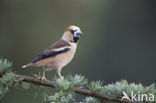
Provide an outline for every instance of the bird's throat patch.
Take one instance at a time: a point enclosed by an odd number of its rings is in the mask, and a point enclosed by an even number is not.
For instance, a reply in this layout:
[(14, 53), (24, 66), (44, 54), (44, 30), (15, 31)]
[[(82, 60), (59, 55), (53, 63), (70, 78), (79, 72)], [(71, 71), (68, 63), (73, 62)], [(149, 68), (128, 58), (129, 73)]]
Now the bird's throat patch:
[(79, 37), (74, 37), (74, 42), (77, 43), (79, 39)]

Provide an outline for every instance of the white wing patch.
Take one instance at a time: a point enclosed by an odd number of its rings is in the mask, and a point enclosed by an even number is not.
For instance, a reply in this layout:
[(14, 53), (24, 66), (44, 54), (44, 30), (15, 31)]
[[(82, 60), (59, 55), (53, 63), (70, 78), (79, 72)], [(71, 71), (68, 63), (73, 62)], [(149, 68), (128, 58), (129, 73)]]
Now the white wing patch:
[(71, 49), (71, 46), (66, 46), (64, 47), (58, 48), (55, 50), (53, 51), (61, 51), (67, 49)]

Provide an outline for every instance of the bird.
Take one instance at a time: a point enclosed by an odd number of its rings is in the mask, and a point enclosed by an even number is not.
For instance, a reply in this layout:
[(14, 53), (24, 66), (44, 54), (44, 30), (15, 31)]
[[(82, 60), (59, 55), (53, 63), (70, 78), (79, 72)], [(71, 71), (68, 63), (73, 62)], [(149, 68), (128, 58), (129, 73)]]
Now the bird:
[(56, 69), (57, 71), (58, 76), (63, 80), (64, 80), (64, 78), (61, 74), (61, 71), (63, 67), (64, 67), (71, 62), (74, 56), (77, 49), (77, 45), (79, 40), (83, 33), (82, 32), (78, 26), (72, 25), (70, 26), (68, 26), (63, 34), (63, 35), (60, 40), (57, 41), (50, 46), (41, 53), (30, 63), (23, 66), (22, 67), (22, 68), (31, 67), (41, 67), (43, 68), (43, 72), (42, 75), (41, 80), (46, 80), (46, 71), (50, 71), (51, 70)]

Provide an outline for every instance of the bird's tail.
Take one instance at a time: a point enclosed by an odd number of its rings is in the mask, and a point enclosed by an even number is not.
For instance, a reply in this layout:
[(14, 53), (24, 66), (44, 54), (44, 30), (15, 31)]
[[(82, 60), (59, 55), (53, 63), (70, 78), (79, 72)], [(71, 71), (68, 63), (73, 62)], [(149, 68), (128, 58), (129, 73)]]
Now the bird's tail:
[(30, 63), (21, 67), (24, 68), (28, 67), (33, 66), (33, 63)]

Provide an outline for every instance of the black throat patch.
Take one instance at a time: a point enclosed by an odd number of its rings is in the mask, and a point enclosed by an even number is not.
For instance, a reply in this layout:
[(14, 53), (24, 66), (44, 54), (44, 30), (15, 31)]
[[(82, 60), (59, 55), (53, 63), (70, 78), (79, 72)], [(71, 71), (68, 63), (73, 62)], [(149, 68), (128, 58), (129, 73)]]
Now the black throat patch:
[(75, 37), (73, 38), (75, 43), (77, 43), (79, 39), (79, 37)]

